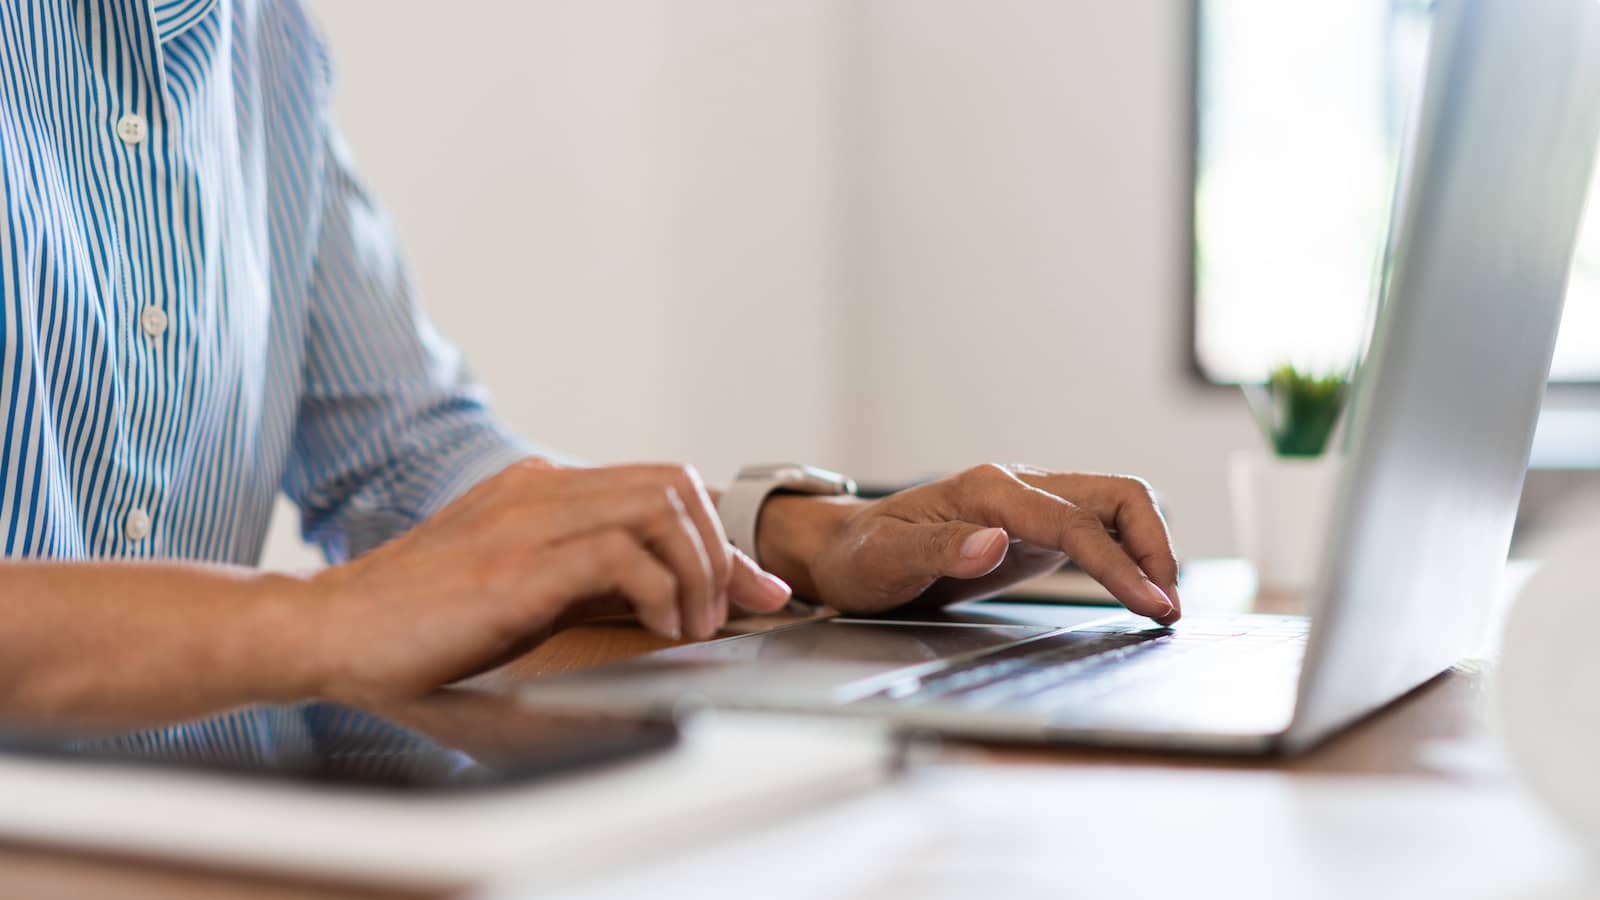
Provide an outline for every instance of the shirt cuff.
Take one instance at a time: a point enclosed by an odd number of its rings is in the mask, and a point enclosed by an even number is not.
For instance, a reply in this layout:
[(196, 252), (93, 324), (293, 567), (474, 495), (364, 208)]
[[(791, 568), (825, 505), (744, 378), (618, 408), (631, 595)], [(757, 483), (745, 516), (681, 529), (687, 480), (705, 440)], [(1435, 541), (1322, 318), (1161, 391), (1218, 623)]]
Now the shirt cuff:
[(512, 436), (495, 431), (487, 434), (484, 438), (462, 447), (455, 452), (433, 461), (434, 477), (431, 485), (416, 508), (420, 519), (431, 516), (469, 491), (479, 483), (497, 474), (515, 462), (534, 456), (546, 456), (539, 449)]

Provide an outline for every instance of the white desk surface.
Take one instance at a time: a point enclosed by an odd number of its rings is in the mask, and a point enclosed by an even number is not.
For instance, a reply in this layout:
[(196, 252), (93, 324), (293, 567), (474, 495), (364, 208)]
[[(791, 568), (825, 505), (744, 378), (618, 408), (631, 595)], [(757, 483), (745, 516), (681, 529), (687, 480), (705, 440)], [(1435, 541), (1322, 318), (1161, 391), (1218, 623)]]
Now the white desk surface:
[[(615, 879), (566, 897), (594, 900), (759, 896), (767, 900), (820, 897), (887, 900), (980, 897), (1015, 898), (1306, 898), (1310, 900), (1452, 898), (1471, 900), (1579, 900), (1600, 897), (1600, 881), (1565, 833), (1519, 791), (1498, 780), (1467, 784), (1433, 778), (1299, 775), (1285, 772), (1183, 771), (1137, 768), (978, 767), (965, 765), (919, 768), (892, 789)], [(534, 896), (527, 881), (511, 880), (486, 895), (497, 900)]]

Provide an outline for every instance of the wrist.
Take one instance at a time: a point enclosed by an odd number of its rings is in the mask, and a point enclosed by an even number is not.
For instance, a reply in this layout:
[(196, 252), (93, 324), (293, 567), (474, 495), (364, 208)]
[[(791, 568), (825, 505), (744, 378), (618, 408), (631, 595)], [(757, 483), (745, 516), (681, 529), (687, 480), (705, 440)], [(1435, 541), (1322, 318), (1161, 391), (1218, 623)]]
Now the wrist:
[(327, 606), (326, 590), (319, 576), (274, 573), (257, 576), (246, 627), (235, 630), (236, 640), (223, 643), (221, 650), (235, 664), (245, 660), (249, 670), (257, 674), (253, 694), (269, 702), (292, 702), (323, 697), (329, 680), (325, 655), (322, 651), (323, 613)]
[(760, 511), (756, 533), (759, 563), (763, 568), (787, 582), (797, 596), (817, 599), (817, 583), (814, 574), (817, 561), (836, 537), (850, 515), (867, 502), (852, 496), (821, 496), (797, 494), (775, 494), (767, 500)]

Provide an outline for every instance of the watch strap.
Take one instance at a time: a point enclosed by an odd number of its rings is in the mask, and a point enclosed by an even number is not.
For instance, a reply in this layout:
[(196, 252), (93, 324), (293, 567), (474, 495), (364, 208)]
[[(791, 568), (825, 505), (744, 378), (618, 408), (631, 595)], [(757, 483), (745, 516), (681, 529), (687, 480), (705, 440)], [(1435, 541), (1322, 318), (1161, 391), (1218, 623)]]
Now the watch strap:
[(733, 545), (760, 565), (761, 561), (757, 552), (758, 528), (761, 512), (769, 496), (776, 492), (809, 494), (818, 496), (854, 494), (856, 490), (855, 482), (844, 475), (815, 467), (792, 463), (749, 465), (740, 471), (731, 485), (723, 493), (718, 504), (718, 511), (726, 536)]
[(718, 513), (729, 541), (746, 555), (760, 564), (757, 552), (757, 529), (761, 511), (768, 497), (785, 486), (777, 479), (736, 479), (723, 493), (718, 504)]

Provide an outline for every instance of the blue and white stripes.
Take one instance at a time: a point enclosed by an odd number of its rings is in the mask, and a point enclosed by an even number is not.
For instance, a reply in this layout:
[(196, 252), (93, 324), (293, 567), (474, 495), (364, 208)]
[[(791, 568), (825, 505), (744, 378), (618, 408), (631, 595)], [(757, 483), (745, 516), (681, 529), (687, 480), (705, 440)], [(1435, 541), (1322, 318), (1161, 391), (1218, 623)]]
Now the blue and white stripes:
[(360, 551), (411, 525), (474, 483), (529, 451), (496, 427), (455, 352), (432, 329), (417, 307), (392, 230), (353, 172), (350, 155), (329, 122), (329, 63), (304, 10), (292, 0), (0, 0), (0, 446), (0, 547), (6, 557), (199, 559), (250, 564), (258, 559), (274, 495), (282, 488), (302, 507), (306, 532), (336, 559)]

